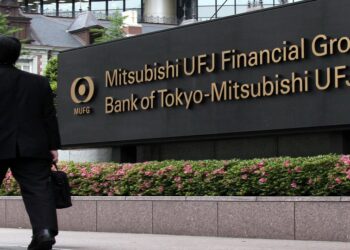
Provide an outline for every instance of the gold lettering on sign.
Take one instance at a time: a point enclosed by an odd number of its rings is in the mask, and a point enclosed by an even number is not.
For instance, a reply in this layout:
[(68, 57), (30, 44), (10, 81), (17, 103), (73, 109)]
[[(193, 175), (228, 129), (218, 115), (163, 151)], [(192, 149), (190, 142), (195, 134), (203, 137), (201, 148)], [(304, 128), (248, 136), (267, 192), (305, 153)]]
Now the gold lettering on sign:
[(105, 81), (106, 87), (111, 87), (116, 86), (117, 78), (117, 70), (113, 70), (112, 76), (111, 77), (111, 73), (110, 71), (106, 71), (105, 74)]
[(350, 51), (350, 38), (345, 36), (346, 37), (336, 38), (330, 38), (324, 34), (320, 34), (315, 37), (312, 42), (312, 52), (315, 56), (322, 57), (329, 55), (333, 55), (337, 53), (344, 54), (349, 53)]

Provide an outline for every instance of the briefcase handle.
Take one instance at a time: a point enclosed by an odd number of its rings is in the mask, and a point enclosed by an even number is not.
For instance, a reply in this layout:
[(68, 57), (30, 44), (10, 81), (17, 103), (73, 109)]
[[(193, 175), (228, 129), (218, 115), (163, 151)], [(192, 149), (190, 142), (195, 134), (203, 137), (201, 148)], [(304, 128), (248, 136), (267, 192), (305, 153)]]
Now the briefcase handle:
[(55, 170), (58, 171), (59, 171), (58, 167), (56, 162), (52, 162), (52, 166), (53, 165)]

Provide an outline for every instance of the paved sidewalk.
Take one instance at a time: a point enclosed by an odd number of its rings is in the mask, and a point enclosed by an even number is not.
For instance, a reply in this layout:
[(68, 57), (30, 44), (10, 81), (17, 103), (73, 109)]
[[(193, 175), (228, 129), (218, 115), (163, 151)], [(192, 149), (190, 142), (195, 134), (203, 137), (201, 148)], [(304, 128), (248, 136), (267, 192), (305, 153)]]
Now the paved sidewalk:
[[(240, 239), (225, 238), (205, 237), (178, 236), (158, 235), (128, 234), (80, 232), (79, 232), (61, 232), (57, 239), (57, 243), (53, 250), (232, 250), (324, 250), (350, 250), (350, 243), (334, 242), (293, 241), (279, 240)], [(0, 250), (24, 250), (30, 240), (31, 234), (31, 230), (15, 229), (0, 229)]]

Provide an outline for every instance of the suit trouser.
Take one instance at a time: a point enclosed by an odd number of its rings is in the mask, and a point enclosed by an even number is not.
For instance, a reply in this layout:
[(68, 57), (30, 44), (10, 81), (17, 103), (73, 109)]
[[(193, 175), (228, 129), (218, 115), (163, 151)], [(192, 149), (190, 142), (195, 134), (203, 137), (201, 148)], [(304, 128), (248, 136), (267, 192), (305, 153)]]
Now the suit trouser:
[(52, 187), (50, 181), (51, 161), (46, 159), (18, 158), (16, 159), (0, 160), (0, 181), (2, 182), (9, 167), (10, 168), (14, 177), (19, 184), (26, 210), (29, 216), (34, 233), (42, 229), (50, 229), (54, 234), (58, 233), (57, 219), (54, 196)]

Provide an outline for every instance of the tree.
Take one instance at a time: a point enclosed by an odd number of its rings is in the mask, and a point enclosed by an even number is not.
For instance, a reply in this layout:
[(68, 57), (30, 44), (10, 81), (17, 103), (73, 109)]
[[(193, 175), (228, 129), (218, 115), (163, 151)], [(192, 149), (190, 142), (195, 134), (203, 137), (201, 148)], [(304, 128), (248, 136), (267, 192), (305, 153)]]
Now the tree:
[[(10, 26), (8, 22), (7, 15), (0, 13), (0, 35), (15, 36), (16, 33), (22, 30), (21, 28), (17, 28), (11, 27)], [(23, 55), (27, 55), (28, 53), (25, 48), (22, 48), (21, 52), (21, 56)], [(22, 44), (26, 42), (25, 40), (21, 40), (21, 42)]]
[(117, 39), (124, 37), (125, 34), (123, 28), (123, 24), (126, 17), (123, 17), (120, 12), (116, 11), (112, 16), (107, 19), (110, 21), (110, 26), (107, 28), (99, 28), (91, 29), (92, 34), (96, 37), (94, 42), (95, 44), (105, 42), (112, 40)]
[(58, 63), (58, 60), (56, 56), (54, 57), (53, 57), (49, 60), (47, 65), (44, 71), (44, 74), (48, 79), (50, 83), (50, 85), (54, 93), (56, 94), (57, 88)]
[(10, 27), (7, 18), (7, 16), (1, 13), (0, 14), (0, 34), (5, 35), (13, 35), (19, 31), (22, 30), (18, 28), (14, 28)]

